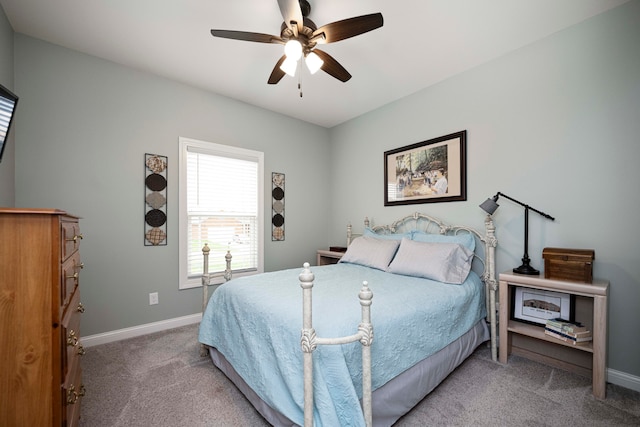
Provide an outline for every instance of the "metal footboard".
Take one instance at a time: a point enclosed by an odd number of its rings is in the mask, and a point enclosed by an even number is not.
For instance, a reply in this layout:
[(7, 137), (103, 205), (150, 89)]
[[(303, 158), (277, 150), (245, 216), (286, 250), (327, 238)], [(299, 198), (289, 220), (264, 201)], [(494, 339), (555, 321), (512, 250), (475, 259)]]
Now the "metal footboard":
[[(222, 276), (227, 281), (231, 280), (232, 276), (231, 264), (232, 256), (228, 250), (226, 256), (225, 254), (226, 267), (223, 273), (213, 274), (209, 274), (208, 261), (210, 249), (206, 242), (202, 249), (203, 257), (203, 274), (201, 279), (203, 291), (202, 296), (202, 310), (203, 316), (209, 300), (208, 289), (212, 278)], [(208, 349), (205, 344), (201, 344), (200, 351), (200, 356), (205, 357), (208, 353)]]
[(309, 263), (304, 263), (303, 270), (299, 276), (300, 285), (303, 291), (303, 326), (301, 338), (301, 345), (304, 356), (304, 427), (313, 427), (313, 352), (318, 345), (330, 345), (345, 344), (359, 341), (362, 345), (363, 382), (362, 399), (364, 417), (367, 426), (372, 426), (371, 389), (371, 345), (373, 341), (373, 328), (370, 317), (370, 310), (373, 294), (368, 287), (368, 283), (364, 281), (359, 294), (362, 313), (362, 318), (357, 331), (354, 335), (336, 338), (318, 338), (312, 324), (312, 292), (314, 276), (309, 267)]

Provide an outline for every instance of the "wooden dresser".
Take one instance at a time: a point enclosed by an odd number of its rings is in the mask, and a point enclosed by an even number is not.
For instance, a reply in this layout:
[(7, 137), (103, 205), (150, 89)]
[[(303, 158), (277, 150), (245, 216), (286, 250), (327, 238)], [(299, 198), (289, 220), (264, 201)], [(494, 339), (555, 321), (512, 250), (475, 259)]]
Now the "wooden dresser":
[(80, 316), (84, 309), (80, 301), (79, 277), (82, 266), (79, 249), (82, 237), (79, 227), (79, 219), (60, 210), (0, 208), (0, 426), (73, 426), (78, 424), (81, 400), (84, 393), (80, 363), (84, 350), (80, 342)]

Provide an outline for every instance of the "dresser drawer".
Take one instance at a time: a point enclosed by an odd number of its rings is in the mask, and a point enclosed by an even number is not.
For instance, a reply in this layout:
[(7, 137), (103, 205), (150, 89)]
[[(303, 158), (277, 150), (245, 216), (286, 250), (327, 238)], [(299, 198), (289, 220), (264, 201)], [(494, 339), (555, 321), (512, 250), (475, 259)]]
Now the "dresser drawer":
[(78, 288), (73, 294), (71, 301), (63, 319), (61, 332), (64, 349), (63, 351), (62, 372), (63, 383), (67, 383), (75, 368), (80, 365), (80, 358), (84, 353), (84, 349), (81, 342), (80, 325), (81, 319), (81, 315), (84, 310), (81, 305), (80, 300), (80, 289)]
[(82, 236), (80, 232), (79, 223), (76, 221), (67, 221), (63, 220), (61, 223), (61, 230), (62, 234), (61, 245), (62, 243), (61, 260), (62, 262), (79, 249), (80, 243)]
[(62, 391), (63, 394), (62, 399), (64, 403), (63, 410), (63, 416), (65, 419), (64, 425), (68, 427), (76, 426), (79, 424), (81, 400), (85, 393), (85, 388), (82, 382), (82, 373), (80, 364), (76, 364), (70, 374), (68, 380), (63, 384)]
[(75, 252), (72, 256), (63, 263), (61, 274), (62, 274), (60, 292), (60, 301), (61, 303), (60, 312), (62, 316), (67, 306), (70, 302), (71, 297), (78, 286), (80, 271), (83, 266), (81, 261), (79, 252)]

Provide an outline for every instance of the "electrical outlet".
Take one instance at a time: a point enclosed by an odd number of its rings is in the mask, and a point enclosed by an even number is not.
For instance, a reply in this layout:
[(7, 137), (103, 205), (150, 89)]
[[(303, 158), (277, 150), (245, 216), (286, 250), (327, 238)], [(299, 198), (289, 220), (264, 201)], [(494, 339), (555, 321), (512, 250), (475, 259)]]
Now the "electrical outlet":
[(158, 294), (159, 293), (155, 292), (149, 294), (149, 305), (155, 305), (159, 303)]

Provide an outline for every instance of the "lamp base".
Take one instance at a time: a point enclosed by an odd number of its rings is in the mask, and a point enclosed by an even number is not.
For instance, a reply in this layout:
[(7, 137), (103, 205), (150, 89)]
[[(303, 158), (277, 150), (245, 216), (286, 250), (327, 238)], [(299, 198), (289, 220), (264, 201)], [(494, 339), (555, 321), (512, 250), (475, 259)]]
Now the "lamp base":
[(523, 264), (523, 265), (513, 269), (513, 272), (518, 274), (531, 275), (539, 275), (540, 273), (539, 271), (527, 264)]

